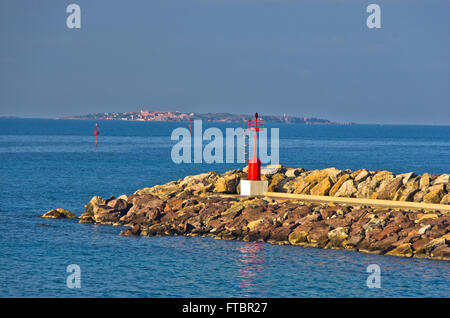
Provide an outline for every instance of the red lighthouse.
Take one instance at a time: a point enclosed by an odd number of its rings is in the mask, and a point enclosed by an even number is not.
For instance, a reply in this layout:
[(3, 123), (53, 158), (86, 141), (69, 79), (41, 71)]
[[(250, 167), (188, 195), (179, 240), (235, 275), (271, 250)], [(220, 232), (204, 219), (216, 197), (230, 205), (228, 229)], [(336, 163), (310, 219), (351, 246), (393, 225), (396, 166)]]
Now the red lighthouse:
[(263, 119), (258, 118), (258, 113), (255, 113), (255, 118), (249, 121), (248, 122), (248, 129), (254, 131), (254, 153), (253, 158), (249, 159), (248, 170), (248, 180), (256, 180), (256, 181), (261, 179), (261, 162), (257, 156), (257, 132), (263, 130), (264, 123)]

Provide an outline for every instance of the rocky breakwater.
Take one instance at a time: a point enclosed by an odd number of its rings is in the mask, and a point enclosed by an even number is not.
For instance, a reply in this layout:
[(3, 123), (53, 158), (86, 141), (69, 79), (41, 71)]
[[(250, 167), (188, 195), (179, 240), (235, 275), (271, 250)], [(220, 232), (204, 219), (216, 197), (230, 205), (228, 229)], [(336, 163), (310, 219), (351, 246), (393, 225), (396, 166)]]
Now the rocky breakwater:
[[(276, 200), (266, 197), (238, 197), (240, 179), (246, 177), (246, 170), (233, 170), (220, 175), (213, 172), (192, 176), (165, 184), (139, 190), (132, 195), (106, 199), (96, 196), (91, 199), (80, 218), (80, 223), (97, 223), (128, 227), (119, 234), (149, 236), (164, 235), (206, 236), (228, 240), (238, 240), (286, 244), (358, 251), (368, 253), (450, 260), (450, 215), (440, 211), (416, 211), (329, 204), (315, 204), (292, 199)], [(264, 176), (269, 182), (269, 191), (386, 199), (448, 204), (449, 175), (420, 175), (409, 174), (395, 175), (386, 171), (373, 172), (365, 170), (356, 171), (329, 169), (309, 171), (280, 167), (263, 170)]]
[(302, 169), (291, 169), (282, 167), (278, 168), (266, 169), (265, 178), (270, 182), (268, 191), (299, 194), (342, 197), (364, 198), (373, 199), (419, 202), (439, 204), (450, 204), (450, 174), (432, 175), (426, 173), (422, 175), (417, 175), (412, 172), (401, 174), (397, 174), (387, 171), (370, 171), (365, 169), (361, 169), (356, 171), (346, 170), (339, 170), (335, 168), (329, 168), (321, 170), (306, 171)]

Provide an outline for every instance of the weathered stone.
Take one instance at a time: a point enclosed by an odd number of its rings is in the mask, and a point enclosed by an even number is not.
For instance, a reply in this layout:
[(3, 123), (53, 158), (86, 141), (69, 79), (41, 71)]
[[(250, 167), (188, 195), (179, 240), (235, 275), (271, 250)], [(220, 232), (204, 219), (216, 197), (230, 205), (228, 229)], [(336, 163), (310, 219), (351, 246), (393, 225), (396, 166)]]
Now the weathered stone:
[(368, 177), (367, 179), (362, 182), (361, 181), (358, 185), (358, 190), (356, 196), (356, 197), (365, 198), (370, 198), (375, 191), (378, 185), (379, 185), (379, 181), (375, 180), (374, 179), (373, 181), (371, 177)]
[(85, 206), (85, 210), (81, 217), (86, 216), (93, 216), (94, 214), (94, 208), (95, 206), (104, 205), (106, 204), (106, 201), (102, 198), (98, 196), (95, 196), (91, 198), (91, 200)]
[(330, 190), (332, 186), (332, 182), (330, 178), (328, 177), (326, 177), (310, 190), (310, 194), (313, 195), (325, 196), (328, 195), (329, 191)]
[(289, 242), (293, 245), (298, 245), (307, 242), (307, 232), (303, 231), (295, 231), (291, 233), (288, 238)]
[(325, 246), (328, 240), (328, 233), (330, 229), (330, 227), (324, 223), (320, 223), (322, 224), (318, 224), (311, 229), (307, 236), (308, 242), (315, 246), (317, 246), (321, 247)]
[(420, 190), (416, 187), (412, 186), (407, 186), (401, 193), (400, 197), (399, 198), (400, 201), (413, 201), (414, 197), (414, 195)]
[(285, 176), (288, 177), (298, 177), (303, 171), (304, 173), (304, 169), (300, 168), (296, 168), (298, 169), (289, 169), (285, 172)]
[(363, 242), (364, 236), (362, 235), (352, 235), (354, 236), (350, 236), (347, 241), (342, 242), (342, 246), (346, 249), (354, 249), (362, 240)]
[(343, 183), (347, 181), (350, 177), (348, 174), (345, 174), (341, 176), (329, 191), (329, 195), (331, 196), (335, 196), (336, 193), (342, 185)]
[(338, 180), (344, 173), (342, 170), (337, 169), (333, 167), (331, 168), (323, 169), (322, 171), (329, 177), (332, 183), (336, 183)]
[(426, 191), (421, 191), (423, 190), (416, 192), (413, 197), (413, 201), (416, 202), (422, 202), (424, 197), (426, 193)]
[(354, 185), (354, 181), (352, 180), (346, 180), (339, 189), (334, 195), (334, 196), (339, 197), (352, 197), (357, 191), (357, 190)]
[(348, 227), (338, 227), (328, 232), (328, 238), (330, 241), (329, 243), (330, 247), (336, 247), (341, 246), (342, 242), (348, 238), (348, 234), (349, 230)]
[(431, 229), (431, 225), (427, 224), (429, 225), (425, 225), (419, 229), (418, 234), (422, 235), (427, 232), (427, 231)]
[(417, 250), (417, 254), (423, 254), (430, 255), (431, 251), (440, 246), (446, 246), (450, 239), (450, 233), (448, 233), (448, 234), (438, 238), (430, 240), (425, 244), (419, 247), (418, 245)]
[(415, 223), (420, 223), (424, 220), (426, 219), (430, 219), (434, 220), (439, 218), (439, 215), (435, 213), (418, 213), (416, 216)]
[(351, 225), (351, 221), (348, 219), (342, 216), (336, 216), (329, 219), (323, 221), (331, 227), (334, 228), (343, 227), (347, 227)]
[(428, 190), (430, 192), (439, 190), (445, 192), (445, 185), (443, 184), (436, 184), (434, 185), (429, 187)]
[(275, 228), (270, 231), (270, 235), (268, 241), (268, 242), (281, 243), (285, 244), (289, 242), (289, 236), (291, 232), (290, 228), (278, 227), (276, 228)]
[(377, 199), (387, 200), (391, 200), (393, 199), (395, 194), (399, 189), (402, 185), (402, 177), (398, 177), (389, 182), (389, 183), (384, 190), (380, 191), (377, 196)]
[(131, 229), (126, 229), (122, 230), (119, 234), (119, 235), (124, 236), (128, 236), (132, 235)]
[(442, 198), (445, 194), (442, 190), (432, 190), (423, 197), (423, 202), (428, 203), (440, 203), (440, 202)]
[(433, 185), (443, 184), (447, 184), (450, 183), (450, 175), (448, 174), (443, 174), (441, 175), (433, 181)]
[(321, 209), (320, 212), (322, 219), (326, 220), (327, 219), (328, 219), (334, 215), (338, 214), (336, 212), (337, 209), (334, 207), (329, 207), (327, 208)]
[(450, 247), (447, 245), (442, 245), (437, 247), (431, 252), (430, 256), (437, 259), (446, 260), (450, 260)]
[(423, 249), (426, 245), (427, 244), (431, 241), (431, 239), (424, 237), (426, 238), (421, 238), (415, 241), (412, 245), (412, 246), (415, 251), (419, 251), (423, 250)]
[(386, 253), (386, 255), (400, 256), (405, 257), (412, 257), (413, 255), (413, 251), (412, 246), (410, 243), (406, 243), (398, 246), (392, 250)]
[(427, 173), (424, 173), (420, 179), (419, 186), (422, 190), (423, 189), (429, 186), (431, 182), (430, 175)]
[(261, 174), (269, 177), (275, 174), (280, 173), (284, 173), (285, 168), (281, 165), (267, 165), (266, 167), (262, 168), (261, 169)]
[(314, 170), (307, 175), (306, 175), (304, 179), (309, 183), (316, 184), (328, 176), (328, 172), (324, 170)]
[(450, 204), (450, 194), (446, 194), (446, 195), (442, 197), (440, 204)]
[(278, 191), (288, 193), (293, 193), (295, 189), (297, 182), (296, 178), (287, 177), (284, 181), (280, 183), (280, 185), (281, 189)]
[(117, 198), (119, 199), (114, 199), (108, 202), (107, 205), (115, 210), (123, 210), (127, 209), (128, 205), (128, 204), (127, 200)]
[(237, 193), (237, 187), (241, 178), (237, 175), (228, 175), (230, 176), (221, 177), (218, 179), (215, 185), (214, 192), (219, 193), (228, 193), (230, 194)]
[(377, 171), (375, 175), (373, 176), (373, 180), (376, 181), (380, 181), (378, 182), (385, 181), (389, 181), (393, 179), (394, 178), (392, 172), (386, 171)]
[(357, 210), (354, 210), (345, 214), (345, 218), (349, 220), (350, 222), (354, 222), (359, 220), (361, 216), (362, 216), (367, 213), (365, 209), (361, 209)]
[(298, 194), (303, 193), (307, 194), (309, 191), (315, 184), (311, 183), (304, 178), (304, 177), (301, 176), (297, 178), (295, 183), (293, 187), (294, 189), (293, 193)]
[(397, 234), (393, 234), (382, 240), (374, 242), (369, 249), (369, 250), (374, 251), (381, 251), (381, 253), (385, 253), (389, 251), (394, 248), (394, 243), (398, 241), (398, 236)]
[(319, 213), (313, 213), (315, 214), (310, 214), (298, 220), (298, 223), (301, 224), (315, 222), (320, 220), (321, 216)]
[(273, 176), (269, 185), (268, 190), (270, 192), (278, 192), (279, 190), (279, 188), (278, 188), (280, 184), (286, 177), (284, 174), (278, 173), (274, 175)]
[(53, 209), (47, 212), (40, 217), (44, 218), (76, 218), (76, 215), (75, 215), (71, 212), (62, 208), (56, 208), (58, 209)]
[(369, 176), (369, 172), (365, 169), (362, 170), (358, 173), (354, 179), (356, 183), (357, 182), (358, 183), (363, 181)]
[(407, 185), (409, 181), (410, 181), (412, 177), (413, 179), (414, 173), (412, 172), (408, 172), (410, 173), (399, 174), (398, 177), (402, 177), (402, 179), (403, 185)]
[(94, 219), (97, 223), (112, 224), (118, 222), (121, 216), (121, 213), (112, 209), (107, 209), (109, 210), (104, 210), (101, 212), (95, 214)]
[(141, 232), (141, 226), (137, 224), (138, 225), (134, 225), (131, 230), (131, 233), (134, 235), (139, 235)]

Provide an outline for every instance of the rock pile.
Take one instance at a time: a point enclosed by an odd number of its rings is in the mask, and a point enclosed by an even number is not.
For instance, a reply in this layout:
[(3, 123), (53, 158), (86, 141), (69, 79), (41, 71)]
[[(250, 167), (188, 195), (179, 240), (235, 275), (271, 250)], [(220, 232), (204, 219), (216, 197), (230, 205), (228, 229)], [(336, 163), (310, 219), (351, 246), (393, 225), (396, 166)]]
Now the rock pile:
[[(246, 171), (238, 169), (220, 175), (214, 172), (206, 173), (139, 190), (132, 195), (106, 199), (96, 196), (91, 199), (80, 218), (80, 223), (97, 223), (128, 227), (120, 235), (142, 235), (146, 236), (165, 235), (210, 236), (227, 240), (242, 240), (351, 250), (370, 253), (412, 257), (423, 257), (450, 260), (450, 215), (438, 211), (426, 212), (327, 204), (313, 204), (296, 200), (276, 200), (265, 197), (241, 197), (231, 195), (239, 192), (239, 180), (246, 177)], [(359, 170), (354, 172), (347, 170), (327, 169), (310, 171), (281, 167), (262, 171), (269, 182), (269, 190), (280, 192), (411, 201), (448, 204), (449, 175), (416, 175), (412, 173), (397, 175), (387, 171), (377, 171)]]
[(270, 182), (270, 191), (300, 194), (343, 197), (348, 197), (420, 202), (442, 204), (450, 204), (450, 175), (446, 174), (438, 175), (431, 175), (426, 173), (422, 175), (417, 175), (413, 173), (395, 174), (388, 171), (370, 171), (363, 169), (355, 171), (347, 170), (339, 170), (335, 168), (329, 168), (321, 170), (305, 171), (302, 169), (294, 169), (280, 168), (278, 172), (271, 175), (265, 175)]

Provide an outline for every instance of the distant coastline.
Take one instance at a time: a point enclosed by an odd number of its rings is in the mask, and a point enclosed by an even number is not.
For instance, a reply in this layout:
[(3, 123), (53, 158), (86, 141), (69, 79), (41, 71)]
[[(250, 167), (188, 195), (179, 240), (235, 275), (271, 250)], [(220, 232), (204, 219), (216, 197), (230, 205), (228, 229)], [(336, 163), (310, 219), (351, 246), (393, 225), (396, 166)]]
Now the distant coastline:
[[(251, 119), (253, 115), (223, 113), (185, 113), (178, 111), (156, 111), (142, 110), (139, 112), (122, 112), (100, 113), (90, 114), (78, 116), (69, 116), (57, 118), (59, 120), (112, 120), (135, 121), (164, 122), (187, 122), (191, 120), (202, 120), (206, 122), (242, 123), (244, 121)], [(282, 123), (305, 124), (322, 124), (345, 125), (353, 125), (353, 122), (345, 123), (341, 123), (333, 122), (327, 119), (316, 118), (312, 117), (300, 117), (281, 115), (282, 116), (270, 115), (262, 116), (266, 123)]]

